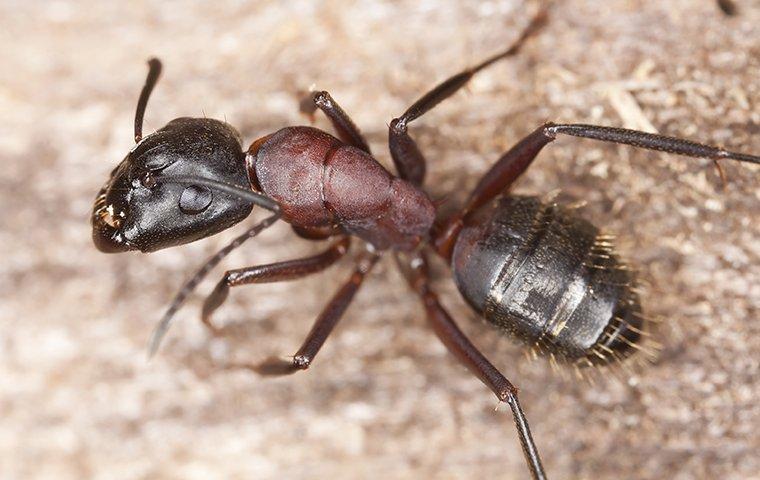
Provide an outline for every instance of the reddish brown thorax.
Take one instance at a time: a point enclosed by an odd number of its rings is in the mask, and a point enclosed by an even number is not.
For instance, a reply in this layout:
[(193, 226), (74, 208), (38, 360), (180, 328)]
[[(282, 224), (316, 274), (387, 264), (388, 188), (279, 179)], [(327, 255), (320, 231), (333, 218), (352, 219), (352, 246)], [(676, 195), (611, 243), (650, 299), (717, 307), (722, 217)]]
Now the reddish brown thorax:
[(277, 201), (282, 210), (282, 218), (295, 227), (315, 227), (338, 226), (342, 231), (360, 237), (377, 249), (411, 250), (427, 237), (435, 218), (435, 208), (427, 194), (406, 181), (393, 176), (369, 154), (357, 148), (347, 145), (331, 135), (312, 127), (288, 127), (254, 142), (248, 152), (247, 163), (251, 183), (263, 193)]

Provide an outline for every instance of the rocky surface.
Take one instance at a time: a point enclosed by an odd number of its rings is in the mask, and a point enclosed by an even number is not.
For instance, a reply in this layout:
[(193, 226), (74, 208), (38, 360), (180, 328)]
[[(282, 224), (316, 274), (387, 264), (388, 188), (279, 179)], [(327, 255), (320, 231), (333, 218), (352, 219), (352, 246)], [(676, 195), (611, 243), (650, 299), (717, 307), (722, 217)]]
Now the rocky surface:
[[(198, 243), (153, 254), (100, 255), (92, 246), (88, 218), (91, 202), (108, 173), (131, 147), (133, 111), (149, 55), (161, 56), (166, 70), (147, 111), (146, 132), (184, 114), (228, 119), (248, 142), (283, 126), (307, 122), (297, 111), (299, 96), (312, 85), (329, 90), (362, 128), (381, 162), (387, 165), (386, 124), (439, 79), (505, 46), (527, 22), (535, 8), (517, 0), (478, 2), (433, 1), (149, 2), (5, 2), (0, 3), (0, 204), (0, 251), (0, 472), (10, 479), (382, 478), (415, 479), (525, 478), (526, 472), (509, 414), (479, 382), (456, 364), (427, 328), (422, 312), (388, 258), (375, 271), (309, 372), (273, 381), (227, 365), (294, 353), (322, 304), (350, 270), (350, 262), (307, 280), (237, 289), (217, 317), (225, 326), (223, 338), (211, 339), (197, 321), (200, 297), (214, 285), (210, 278), (180, 316), (159, 356), (146, 362), (146, 337), (174, 292), (200, 261), (231, 239), (243, 226)], [(757, 167), (725, 163), (725, 190), (711, 163), (564, 138), (554, 143), (515, 188), (520, 193), (543, 194), (559, 190), (559, 202), (586, 202), (581, 213), (619, 236), (621, 249), (641, 270), (648, 313), (663, 320), (659, 341), (665, 346), (657, 362), (632, 374), (580, 383), (552, 372), (547, 361), (526, 361), (520, 349), (484, 326), (467, 310), (439, 263), (437, 287), (464, 328), (517, 385), (551, 478), (760, 479), (760, 323), (760, 193)], [(570, 0), (555, 3), (548, 28), (516, 59), (494, 66), (412, 128), (430, 160), (427, 186), (432, 195), (454, 206), (502, 151), (545, 120), (581, 122), (649, 129), (760, 153), (760, 5), (754, 0), (738, 0), (741, 16), (725, 18), (711, 1)], [(319, 249), (280, 224), (228, 258), (228, 268), (292, 257)]]

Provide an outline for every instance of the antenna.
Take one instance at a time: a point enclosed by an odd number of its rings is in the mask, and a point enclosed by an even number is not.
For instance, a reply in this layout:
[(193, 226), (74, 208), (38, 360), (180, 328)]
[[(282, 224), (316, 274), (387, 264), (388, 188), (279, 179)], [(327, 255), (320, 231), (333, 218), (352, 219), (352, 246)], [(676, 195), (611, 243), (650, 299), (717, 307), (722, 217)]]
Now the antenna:
[(138, 101), (135, 117), (134, 132), (135, 142), (138, 143), (142, 138), (142, 131), (143, 119), (148, 100), (159, 78), (162, 68), (162, 64), (158, 58), (154, 57), (148, 60), (149, 71)]
[(254, 205), (259, 206), (274, 213), (280, 213), (280, 206), (276, 201), (266, 196), (248, 189), (233, 184), (204, 177), (189, 175), (175, 175), (171, 176), (162, 174), (153, 174), (153, 178), (160, 183), (168, 183), (198, 185), (203, 185), (212, 189), (235, 196)]
[(149, 340), (148, 349), (148, 359), (152, 358), (158, 350), (162, 340), (169, 328), (172, 319), (174, 315), (186, 301), (188, 297), (207, 274), (226, 256), (233, 250), (241, 245), (247, 240), (254, 237), (274, 223), (280, 218), (279, 211), (258, 223), (236, 238), (204, 263), (200, 269), (187, 281), (176, 295), (170, 306), (154, 329)]

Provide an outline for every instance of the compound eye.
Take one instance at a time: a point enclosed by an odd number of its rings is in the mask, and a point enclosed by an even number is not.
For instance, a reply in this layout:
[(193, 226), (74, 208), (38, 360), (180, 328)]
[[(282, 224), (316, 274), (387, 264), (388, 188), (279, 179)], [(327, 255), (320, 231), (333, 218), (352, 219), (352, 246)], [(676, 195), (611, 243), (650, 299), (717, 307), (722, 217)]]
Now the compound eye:
[(203, 186), (192, 185), (185, 188), (182, 193), (179, 202), (179, 206), (182, 212), (188, 214), (197, 214), (205, 210), (211, 204), (213, 197), (211, 190)]
[(145, 172), (140, 178), (140, 182), (144, 188), (152, 189), (157, 183), (157, 182), (154, 176), (151, 172)]

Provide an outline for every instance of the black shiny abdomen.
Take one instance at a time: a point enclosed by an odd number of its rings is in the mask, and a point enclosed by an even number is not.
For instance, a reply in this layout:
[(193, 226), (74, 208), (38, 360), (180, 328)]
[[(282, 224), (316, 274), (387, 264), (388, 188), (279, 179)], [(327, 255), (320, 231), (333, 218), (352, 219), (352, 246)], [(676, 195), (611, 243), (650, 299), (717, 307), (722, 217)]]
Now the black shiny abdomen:
[(645, 328), (638, 297), (632, 290), (635, 278), (614, 253), (609, 239), (590, 223), (578, 217), (570, 210), (534, 197), (502, 197), (482, 208), (469, 219), (457, 240), (452, 259), (455, 280), (462, 295), (486, 320), (511, 335), (537, 347), (539, 351), (580, 365), (601, 364), (623, 359), (636, 351)]

